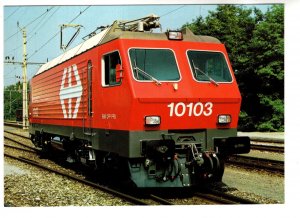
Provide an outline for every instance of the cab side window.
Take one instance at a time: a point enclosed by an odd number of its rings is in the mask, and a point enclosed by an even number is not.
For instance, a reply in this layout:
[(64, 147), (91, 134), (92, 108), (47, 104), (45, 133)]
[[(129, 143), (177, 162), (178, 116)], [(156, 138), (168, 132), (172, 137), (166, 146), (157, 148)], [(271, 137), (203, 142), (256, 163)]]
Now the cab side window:
[(118, 51), (117, 51), (110, 53), (103, 56), (102, 62), (104, 65), (104, 67), (102, 68), (104, 71), (103, 86), (110, 86), (119, 85), (120, 83), (121, 82), (116, 82), (116, 68), (117, 64), (121, 64), (121, 61), (120, 56)]

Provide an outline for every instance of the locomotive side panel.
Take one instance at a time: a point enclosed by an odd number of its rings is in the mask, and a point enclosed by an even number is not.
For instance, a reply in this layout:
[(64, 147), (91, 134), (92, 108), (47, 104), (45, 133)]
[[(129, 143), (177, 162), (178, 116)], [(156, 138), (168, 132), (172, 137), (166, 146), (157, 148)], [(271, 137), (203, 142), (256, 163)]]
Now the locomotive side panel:
[(55, 73), (46, 73), (39, 76), (31, 80), (31, 96), (32, 94), (31, 103), (31, 123), (36, 122), (41, 122), (45, 119), (57, 119), (61, 118), (61, 105), (59, 99), (56, 97), (59, 96), (59, 89), (61, 78), (62, 70), (54, 69), (58, 72), (52, 71)]
[(31, 82), (31, 92), (30, 115), (30, 121), (31, 125), (44, 130), (49, 129), (50, 132), (58, 132), (55, 127), (72, 127), (77, 126), (82, 128), (87, 118), (87, 88), (87, 61), (81, 57), (80, 59), (76, 59), (64, 63), (35, 76)]
[[(108, 71), (115, 71), (117, 63), (122, 64), (122, 59), (124, 59), (124, 53), (120, 46), (120, 42), (112, 42), (95, 48), (34, 77), (31, 82), (32, 90), (32, 100), (30, 104), (30, 122), (31, 126), (30, 130), (31, 134), (42, 131), (54, 135), (75, 138), (89, 141), (93, 148), (96, 150), (115, 152), (123, 156), (128, 156), (129, 146), (129, 134), (128, 130), (130, 123), (130, 112), (132, 107), (130, 81), (127, 77), (129, 75), (124, 75), (124, 79), (120, 83), (116, 83), (115, 78), (112, 78)], [(118, 62), (112, 61), (116, 53), (118, 57)], [(124, 61), (123, 68), (128, 67)], [(89, 68), (92, 74), (89, 76)]]

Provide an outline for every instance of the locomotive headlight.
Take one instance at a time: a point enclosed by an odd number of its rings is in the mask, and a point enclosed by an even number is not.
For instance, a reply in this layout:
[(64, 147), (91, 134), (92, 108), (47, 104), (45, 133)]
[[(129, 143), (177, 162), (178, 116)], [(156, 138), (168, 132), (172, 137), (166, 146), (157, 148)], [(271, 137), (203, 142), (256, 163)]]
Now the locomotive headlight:
[(218, 123), (221, 124), (227, 124), (231, 123), (231, 115), (219, 115), (218, 118)]
[(145, 125), (149, 125), (152, 126), (156, 125), (160, 125), (161, 121), (161, 120), (160, 116), (146, 116), (145, 119)]
[(170, 40), (183, 40), (183, 35), (181, 31), (168, 31), (167, 33), (169, 41)]

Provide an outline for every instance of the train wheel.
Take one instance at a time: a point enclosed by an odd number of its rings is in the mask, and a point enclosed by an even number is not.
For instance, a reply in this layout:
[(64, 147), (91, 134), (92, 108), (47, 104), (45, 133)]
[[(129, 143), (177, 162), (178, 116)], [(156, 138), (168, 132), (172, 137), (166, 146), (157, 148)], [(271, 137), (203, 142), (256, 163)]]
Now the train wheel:
[(219, 165), (218, 169), (215, 170), (217, 171), (215, 171), (213, 176), (212, 179), (214, 182), (221, 182), (222, 180), (222, 179), (224, 172), (225, 167), (224, 166), (224, 161), (222, 160), (219, 161)]
[(51, 141), (51, 137), (44, 133), (43, 134), (42, 133), (40, 137), (41, 147), (41, 157), (43, 158), (47, 158), (51, 157), (52, 152)]

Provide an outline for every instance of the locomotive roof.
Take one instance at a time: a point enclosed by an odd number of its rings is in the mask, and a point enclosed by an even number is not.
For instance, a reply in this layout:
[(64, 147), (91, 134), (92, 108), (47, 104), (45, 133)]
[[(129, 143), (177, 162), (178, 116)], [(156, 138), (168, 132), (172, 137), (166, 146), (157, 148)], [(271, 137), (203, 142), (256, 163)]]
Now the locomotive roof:
[[(165, 33), (138, 32), (127, 31), (123, 31), (119, 26), (119, 21), (115, 21), (112, 26), (109, 26), (99, 33), (88, 39), (82, 43), (71, 49), (41, 66), (38, 71), (35, 75), (37, 75), (66, 61), (92, 48), (116, 39), (132, 39), (155, 40), (169, 40), (167, 34)], [(194, 35), (187, 27), (182, 30), (183, 36), (183, 41), (198, 42), (217, 43), (221, 43), (219, 40), (213, 37), (209, 36)]]

